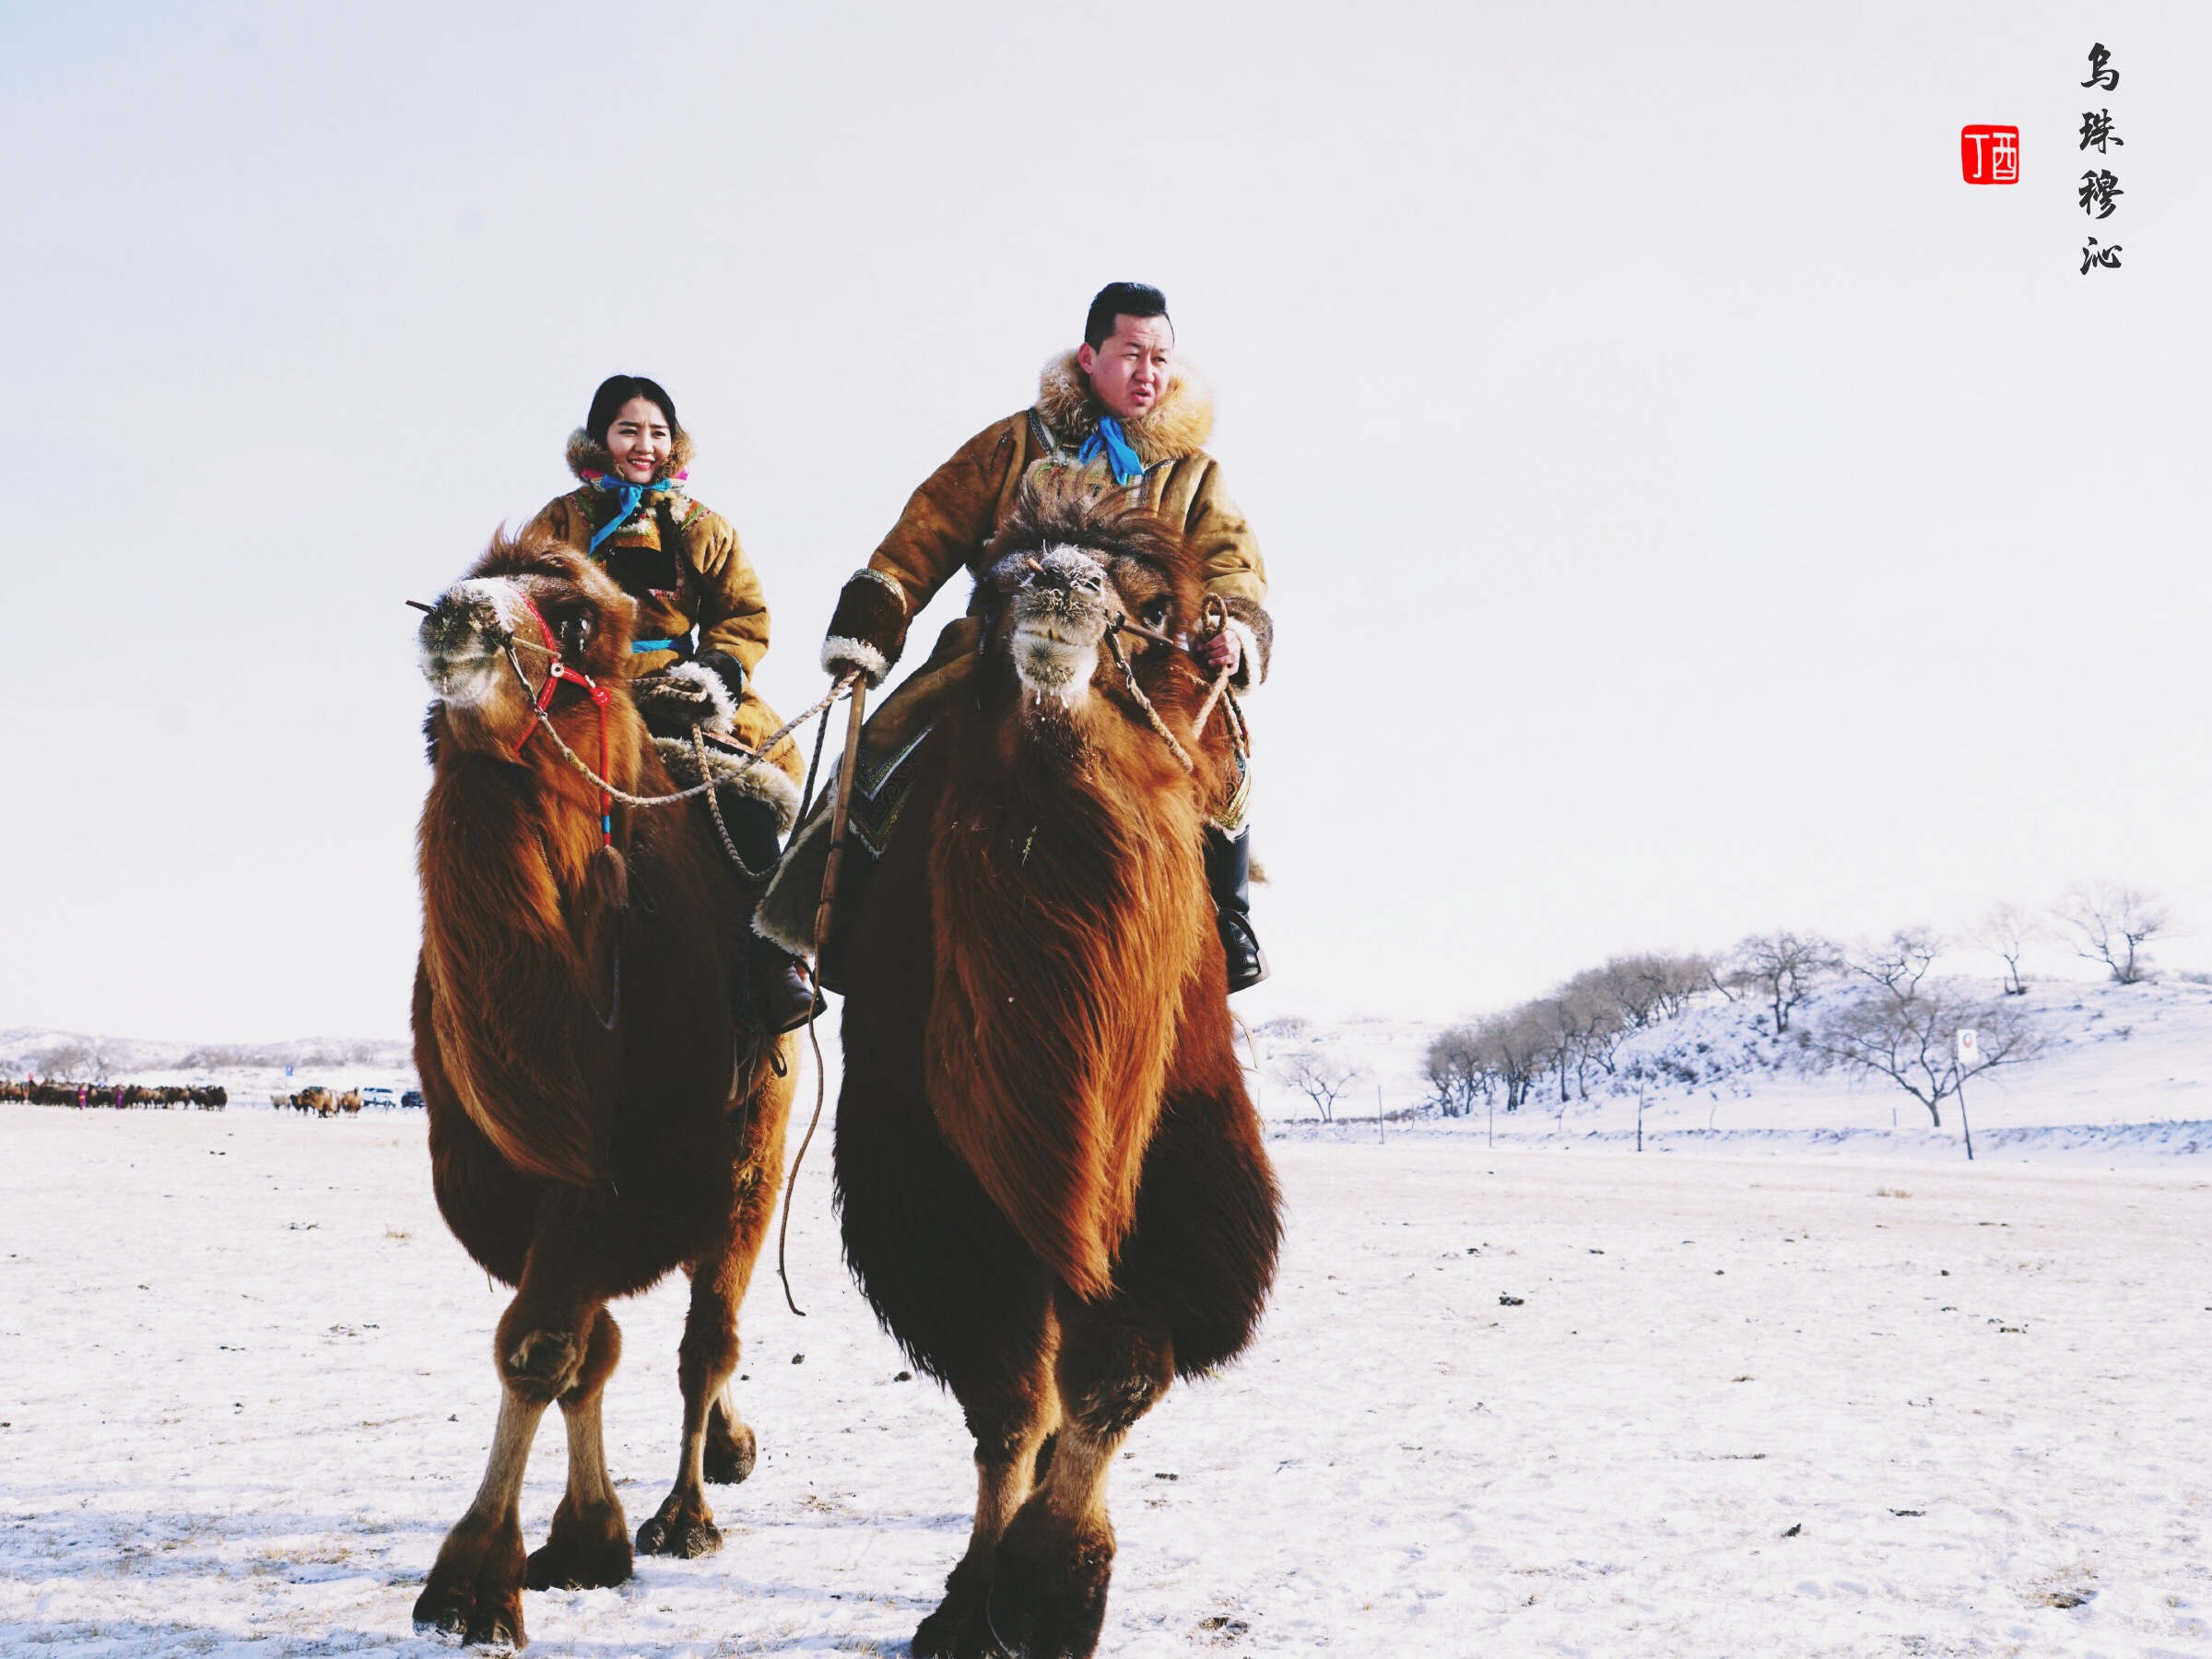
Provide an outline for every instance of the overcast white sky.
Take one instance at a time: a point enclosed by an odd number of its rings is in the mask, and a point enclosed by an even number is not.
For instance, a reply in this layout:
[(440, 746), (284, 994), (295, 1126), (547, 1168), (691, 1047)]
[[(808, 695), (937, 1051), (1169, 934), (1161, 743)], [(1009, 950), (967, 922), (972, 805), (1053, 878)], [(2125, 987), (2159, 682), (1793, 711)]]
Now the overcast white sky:
[[(0, 1023), (214, 1040), (402, 1030), (418, 922), (410, 839), (424, 784), (412, 614), (484, 545), (567, 486), (560, 446), (606, 372), (661, 378), (700, 445), (695, 491), (740, 528), (776, 607), (764, 689), (787, 710), (812, 700), (829, 606), (923, 477), (973, 430), (1022, 405), (1105, 279), (1155, 280), (1221, 402), (1215, 449), (1270, 561), (1277, 677), (1258, 697), (1260, 926), (1277, 971), (1247, 1012), (1467, 1011), (1520, 997), (1618, 949), (1723, 945), (1752, 928), (1948, 924), (2102, 874), (2166, 890), (2195, 931), (2166, 960), (2212, 963), (2206, 560), (2212, 12), (2199, 6), (1, 6), (0, 543), (16, 590), (0, 682), (9, 781), (0, 887)], [(2079, 112), (2111, 108), (2124, 268), (2080, 275)], [(1970, 121), (2023, 129), (2019, 185), (1964, 185), (1957, 134)], [(2112, 49), (2117, 90), (2082, 90), (2092, 40)]]

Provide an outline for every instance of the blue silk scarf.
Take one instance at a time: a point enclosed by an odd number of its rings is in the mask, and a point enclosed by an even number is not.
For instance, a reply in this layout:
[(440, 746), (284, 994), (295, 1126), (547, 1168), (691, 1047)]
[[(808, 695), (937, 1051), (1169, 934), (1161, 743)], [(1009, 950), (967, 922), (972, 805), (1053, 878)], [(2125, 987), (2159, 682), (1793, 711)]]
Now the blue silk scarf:
[(618, 509), (606, 524), (592, 536), (586, 554), (596, 555), (602, 544), (632, 520), (649, 495), (679, 497), (684, 493), (685, 482), (682, 477), (656, 479), (641, 484), (635, 484), (602, 474), (586, 474), (586, 480), (594, 488), (620, 495)]
[(1137, 482), (1144, 475), (1144, 465), (1135, 448), (1128, 442), (1119, 420), (1111, 415), (1100, 415), (1097, 429), (1077, 452), (1077, 462), (1087, 465), (1103, 454), (1117, 484), (1125, 487)]

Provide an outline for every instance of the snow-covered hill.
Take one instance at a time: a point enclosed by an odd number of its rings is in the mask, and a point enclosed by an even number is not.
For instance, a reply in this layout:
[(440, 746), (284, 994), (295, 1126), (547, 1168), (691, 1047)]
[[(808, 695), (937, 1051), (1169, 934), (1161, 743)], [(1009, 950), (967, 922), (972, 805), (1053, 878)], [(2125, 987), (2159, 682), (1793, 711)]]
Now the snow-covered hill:
[[(1953, 1101), (1945, 1100), (1940, 1129), (1920, 1103), (1894, 1086), (1833, 1070), (1807, 1075), (1794, 1031), (1777, 1036), (1762, 1006), (1710, 995), (1676, 1018), (1631, 1034), (1614, 1055), (1612, 1075), (1593, 1065), (1586, 1074), (1587, 1099), (1571, 1078), (1563, 1101), (1556, 1076), (1521, 1110), (1448, 1119), (1435, 1110), (1425, 1057), (1442, 1023), (1384, 1019), (1272, 1019), (1253, 1031), (1261, 1109), (1277, 1133), (1373, 1137), (1378, 1100), (1386, 1117), (1380, 1133), (1490, 1136), (1517, 1145), (1635, 1141), (1640, 1100), (1645, 1146), (1665, 1151), (1820, 1149), (1963, 1157), (1962, 1134)], [(2016, 1000), (2050, 1041), (2044, 1058), (1978, 1077), (1966, 1087), (1966, 1114), (1980, 1157), (2071, 1156), (2112, 1159), (2212, 1150), (2212, 986), (2183, 982), (2117, 984), (2049, 981)], [(1849, 990), (1836, 985), (1793, 1013), (1793, 1028), (1813, 1025)], [(1328, 1124), (1311, 1089), (1313, 1072), (1342, 1082)], [(1994, 982), (1973, 988), (1994, 997)]]

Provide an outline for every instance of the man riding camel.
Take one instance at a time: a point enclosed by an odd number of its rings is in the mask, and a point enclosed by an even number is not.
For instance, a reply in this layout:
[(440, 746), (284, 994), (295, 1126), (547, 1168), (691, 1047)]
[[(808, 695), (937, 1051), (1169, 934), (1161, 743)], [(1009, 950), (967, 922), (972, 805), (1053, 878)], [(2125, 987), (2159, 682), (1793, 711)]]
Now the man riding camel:
[[(1265, 568), (1251, 528), (1224, 489), (1219, 466), (1203, 448), (1214, 424), (1211, 395), (1174, 353), (1175, 336), (1163, 293), (1144, 284), (1116, 282), (1100, 290), (1090, 305), (1081, 347), (1047, 363), (1034, 406), (989, 426), (965, 444), (915, 491), (889, 535), (841, 592), (823, 648), (822, 666), (834, 675), (857, 670), (871, 688), (880, 685), (902, 652), (909, 622), (998, 532), (1032, 468), (1083, 471), (1176, 526), (1201, 558), (1206, 592), (1222, 599), (1230, 620), (1219, 635), (1193, 641), (1193, 655), (1244, 690), (1265, 680), (1272, 642)], [(1249, 916), (1249, 841), (1240, 789), (1235, 806), (1207, 829), (1205, 863), (1218, 913), (1231, 993), (1257, 983), (1269, 972)], [(918, 687), (972, 653), (977, 635), (972, 618), (947, 628), (929, 661), (908, 684)], [(909, 691), (904, 686), (878, 719), (891, 719)]]

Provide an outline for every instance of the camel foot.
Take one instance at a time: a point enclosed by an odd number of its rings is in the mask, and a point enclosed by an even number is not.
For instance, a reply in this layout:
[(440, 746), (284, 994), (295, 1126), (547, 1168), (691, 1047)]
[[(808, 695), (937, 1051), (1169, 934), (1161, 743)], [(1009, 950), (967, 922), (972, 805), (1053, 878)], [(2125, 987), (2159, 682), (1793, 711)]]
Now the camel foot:
[(526, 1644), (521, 1597), (526, 1569), (521, 1532), (517, 1523), (478, 1524), (465, 1519), (449, 1534), (411, 1613), (418, 1632), (458, 1640), (472, 1645), (520, 1649)]
[(501, 1359), (500, 1369), (503, 1384), (523, 1400), (535, 1405), (549, 1405), (568, 1391), (581, 1373), (586, 1353), (571, 1333), (542, 1328), (524, 1334)]
[(750, 1426), (728, 1417), (718, 1401), (711, 1410), (703, 1451), (704, 1479), (712, 1484), (733, 1485), (744, 1481), (753, 1470), (757, 1458), (757, 1439)]
[(945, 1600), (919, 1625), (911, 1642), (913, 1659), (994, 1659), (1002, 1651), (993, 1637), (986, 1608), (990, 1587), (989, 1571), (964, 1558), (948, 1577)]
[(620, 1585), (632, 1576), (632, 1553), (626, 1518), (618, 1499), (578, 1510), (565, 1495), (555, 1513), (547, 1544), (527, 1557), (526, 1584), (531, 1590), (565, 1589), (573, 1590)]
[(1072, 1524), (1030, 1504), (1018, 1513), (996, 1547), (988, 1602), (988, 1623), (997, 1641), (1016, 1659), (1087, 1659), (1095, 1652), (1102, 1624), (1115, 1547), (1112, 1529), (1102, 1514)]
[(671, 1493), (655, 1514), (640, 1527), (635, 1543), (639, 1553), (693, 1559), (716, 1552), (722, 1546), (723, 1537), (703, 1498), (685, 1495), (680, 1489)]

